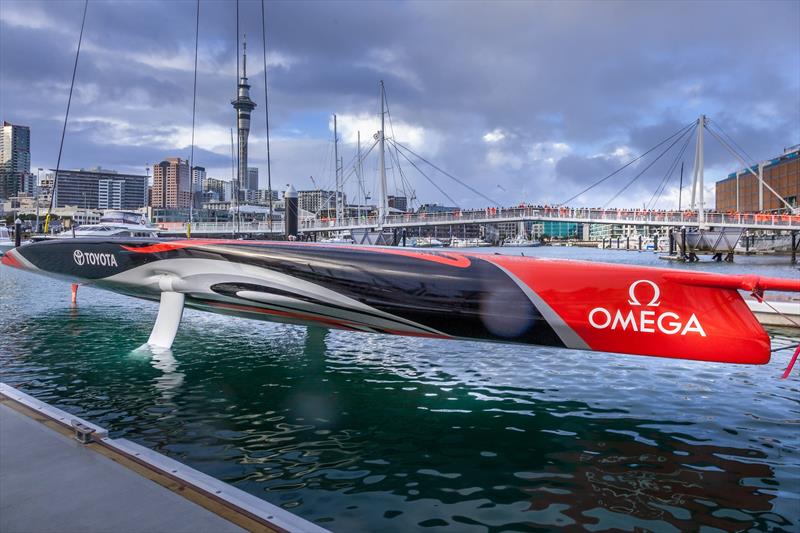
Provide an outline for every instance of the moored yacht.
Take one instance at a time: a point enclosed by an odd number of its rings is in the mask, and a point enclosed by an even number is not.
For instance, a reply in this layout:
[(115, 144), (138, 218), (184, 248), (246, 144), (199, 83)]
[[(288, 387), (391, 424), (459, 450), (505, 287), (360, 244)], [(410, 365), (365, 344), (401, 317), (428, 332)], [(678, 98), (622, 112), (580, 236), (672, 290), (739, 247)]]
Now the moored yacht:
[(504, 247), (533, 247), (540, 246), (540, 242), (526, 239), (524, 235), (520, 234), (512, 238), (504, 241), (502, 245)]
[(4, 225), (0, 227), (0, 256), (10, 249), (14, 247), (14, 241), (11, 239), (9, 229)]
[(56, 235), (55, 238), (89, 237), (126, 238), (135, 237), (158, 238), (158, 228), (150, 224), (142, 214), (136, 212), (116, 211), (109, 211), (101, 217), (97, 224), (80, 225), (73, 229), (66, 230)]

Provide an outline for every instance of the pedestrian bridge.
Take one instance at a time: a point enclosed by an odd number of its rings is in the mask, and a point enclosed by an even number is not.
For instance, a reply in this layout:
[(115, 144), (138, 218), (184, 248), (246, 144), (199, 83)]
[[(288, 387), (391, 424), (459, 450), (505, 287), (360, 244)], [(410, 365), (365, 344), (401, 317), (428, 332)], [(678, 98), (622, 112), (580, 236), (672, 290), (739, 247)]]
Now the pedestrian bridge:
[[(490, 208), (479, 210), (462, 210), (438, 213), (411, 213), (387, 216), (381, 225), (376, 216), (337, 219), (308, 219), (300, 221), (298, 231), (302, 234), (345, 231), (364, 228), (368, 230), (472, 224), (490, 224), (545, 221), (590, 224), (613, 224), (676, 227), (700, 227), (697, 212), (685, 211), (551, 207), (518, 207), (514, 208)], [(703, 225), (718, 228), (735, 228), (747, 230), (792, 231), (800, 230), (800, 215), (744, 213), (728, 213), (706, 212)], [(201, 235), (279, 235), (284, 233), (284, 227), (282, 222), (201, 222), (192, 225), (191, 233)], [(165, 224), (159, 233), (163, 235), (186, 235), (187, 224)]]

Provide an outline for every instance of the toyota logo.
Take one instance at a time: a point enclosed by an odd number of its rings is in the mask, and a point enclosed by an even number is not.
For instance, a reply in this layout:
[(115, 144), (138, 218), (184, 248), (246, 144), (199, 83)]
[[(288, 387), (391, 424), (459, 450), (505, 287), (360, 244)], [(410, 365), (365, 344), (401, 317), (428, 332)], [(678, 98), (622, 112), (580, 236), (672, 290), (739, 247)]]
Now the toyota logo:
[(73, 253), (73, 258), (75, 263), (80, 266), (84, 265), (85, 260), (83, 252), (80, 250), (75, 250)]

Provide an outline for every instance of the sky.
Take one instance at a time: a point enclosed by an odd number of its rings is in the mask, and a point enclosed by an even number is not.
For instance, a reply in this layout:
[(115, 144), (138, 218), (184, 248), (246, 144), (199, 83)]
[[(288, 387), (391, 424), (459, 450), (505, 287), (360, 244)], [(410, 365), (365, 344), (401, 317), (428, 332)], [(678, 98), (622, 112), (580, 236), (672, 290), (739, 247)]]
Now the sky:
[[(266, 1), (265, 11), (272, 187), (282, 190), (290, 183), (299, 189), (333, 188), (333, 116), (336, 112), (348, 200), (377, 193), (377, 150), (364, 157), (361, 187), (354, 170), (358, 131), (366, 153), (380, 128), (379, 81), (384, 80), (389, 112), (387, 169), (389, 193), (415, 195), (416, 202), (474, 207), (527, 203), (622, 207), (677, 208), (681, 161), (685, 164), (682, 202), (686, 203), (694, 158), (694, 137), (678, 157), (686, 137), (675, 138), (582, 195), (582, 191), (706, 113), (718, 134), (727, 133), (748, 163), (774, 157), (800, 141), (800, 2), (707, 2), (385, 1), (342, 2)], [(100, 167), (138, 173), (167, 157), (190, 157), (196, 1), (90, 1), (61, 163), (62, 168)], [(31, 127), (31, 168), (55, 168), (84, 4), (81, 0), (0, 0), (0, 119)], [(194, 164), (206, 167), (208, 176), (231, 180), (231, 129), (236, 125), (231, 101), (236, 92), (237, 6), (235, 0), (200, 0)], [(261, 187), (267, 188), (264, 64), (260, 0), (239, 0), (239, 34), (248, 36), (248, 75), (255, 102), (249, 148), (251, 165), (259, 168)], [(705, 169), (707, 202), (713, 202), (714, 182), (743, 165), (706, 132)], [(402, 149), (398, 155), (393, 140), (455, 177), (458, 182)], [(677, 143), (660, 158), (655, 158), (677, 138)]]

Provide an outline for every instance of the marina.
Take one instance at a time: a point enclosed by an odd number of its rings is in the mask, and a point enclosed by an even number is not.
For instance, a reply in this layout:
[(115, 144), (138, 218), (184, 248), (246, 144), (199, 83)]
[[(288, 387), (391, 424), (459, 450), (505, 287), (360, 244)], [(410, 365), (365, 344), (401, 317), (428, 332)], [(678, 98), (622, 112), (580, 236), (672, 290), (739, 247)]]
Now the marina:
[[(2, 82), (0, 145), (0, 533), (334, 532), (677, 531), (800, 531), (800, 151), (797, 107), (787, 104), (800, 89), (796, 74), (799, 3), (461, 2), (119, 2), (0, 0), (0, 59)], [(693, 39), (675, 38), (679, 26)]]
[[(56, 281), (38, 290), (33, 305), (19, 305), (37, 284), (39, 277), (0, 265), (1, 312), (16, 319), (1, 323), (3, 381), (109, 430), (113, 438), (127, 438), (333, 531), (379, 528), (394, 531), (450, 525), (460, 530), (500, 527), (514, 529), (557, 528), (590, 523), (606, 529), (620, 524), (658, 530), (683, 530), (696, 523), (714, 524), (721, 529), (793, 529), (798, 523), (800, 448), (792, 418), (800, 388), (796, 371), (787, 381), (778, 379), (800, 337), (794, 329), (768, 328), (774, 351), (769, 365), (745, 367), (581, 352), (559, 349), (393, 337), (240, 320), (189, 310), (172, 350), (158, 352), (139, 348), (149, 331), (158, 305), (83, 286), (77, 306), (69, 304), (69, 284)], [(562, 247), (540, 247), (522, 252), (550, 257), (659, 265), (657, 255)], [(689, 263), (683, 268), (789, 277), (796, 271), (784, 261), (754, 255), (732, 264)]]

